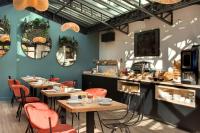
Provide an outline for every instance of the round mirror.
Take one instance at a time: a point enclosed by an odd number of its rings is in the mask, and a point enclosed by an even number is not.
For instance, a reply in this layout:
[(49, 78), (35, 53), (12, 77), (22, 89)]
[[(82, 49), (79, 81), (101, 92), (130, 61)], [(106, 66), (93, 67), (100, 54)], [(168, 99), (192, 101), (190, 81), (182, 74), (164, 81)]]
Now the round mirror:
[(7, 17), (6, 19), (6, 15), (3, 19), (0, 19), (0, 57), (4, 56), (8, 51), (9, 51), (11, 42), (10, 41), (10, 34), (9, 36), (10, 31), (10, 27)]
[(48, 33), (49, 25), (48, 21), (46, 21), (43, 19), (36, 19), (32, 21), (28, 22), (27, 23), (26, 18), (24, 22), (22, 25), (22, 44), (21, 44), (23, 52), (29, 57), (35, 59), (40, 59), (46, 57), (50, 52), (52, 46), (51, 44), (51, 40), (49, 37)]
[(77, 50), (78, 42), (73, 38), (65, 37), (61, 37), (63, 38), (59, 38), (59, 46), (56, 56), (58, 63), (63, 66), (69, 66), (74, 64), (76, 60), (77, 56)]

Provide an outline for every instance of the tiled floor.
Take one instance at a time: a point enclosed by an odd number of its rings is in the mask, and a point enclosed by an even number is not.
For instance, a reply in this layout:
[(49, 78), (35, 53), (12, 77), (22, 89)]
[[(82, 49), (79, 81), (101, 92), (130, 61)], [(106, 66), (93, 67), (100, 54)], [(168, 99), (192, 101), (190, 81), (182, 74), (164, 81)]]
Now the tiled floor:
[[(10, 102), (5, 102), (1, 101), (0, 104), (0, 133), (24, 133), (27, 125), (27, 120), (26, 120), (24, 112), (23, 113), (21, 121), (19, 123), (15, 116), (17, 108), (17, 104), (13, 107), (8, 103)], [(136, 127), (130, 127), (131, 133), (138, 133), (180, 133), (187, 133), (184, 131), (180, 130), (173, 127), (156, 121), (152, 119), (144, 118), (144, 120)], [(112, 118), (120, 115), (117, 114), (123, 114), (120, 112), (121, 113), (117, 112), (113, 113), (114, 112), (101, 112), (101, 117), (106, 118)], [(85, 133), (85, 114), (81, 114), (81, 126), (80, 133)], [(96, 121), (97, 128), (95, 131), (96, 133), (100, 133), (101, 132), (100, 127), (97, 120)], [(71, 123), (71, 115), (69, 115), (67, 121), (67, 123)], [(110, 130), (104, 128), (104, 132), (106, 133), (110, 133)], [(76, 121), (75, 124), (76, 126)]]

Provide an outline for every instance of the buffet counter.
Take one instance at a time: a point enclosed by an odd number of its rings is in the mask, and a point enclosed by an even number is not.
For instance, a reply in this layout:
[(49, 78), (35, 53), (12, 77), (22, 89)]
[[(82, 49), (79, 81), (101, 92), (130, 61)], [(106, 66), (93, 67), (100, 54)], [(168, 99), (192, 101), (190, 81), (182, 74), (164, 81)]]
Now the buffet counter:
[(104, 74), (105, 73), (97, 73), (93, 74), (89, 72), (85, 72), (82, 74), (87, 75), (94, 76), (98, 76), (108, 78), (115, 78), (120, 80), (124, 80), (136, 82), (142, 82), (151, 83), (163, 85), (167, 85), (177, 87), (191, 88), (196, 89), (200, 89), (200, 85), (194, 85), (179, 83), (171, 81), (156, 81), (152, 80), (136, 79), (128, 79), (116, 76)]
[(107, 96), (117, 101), (125, 103), (127, 100), (126, 93), (136, 92), (140, 91), (145, 92), (144, 114), (157, 120), (175, 125), (177, 127), (193, 132), (200, 132), (200, 127), (198, 123), (200, 123), (200, 85), (192, 85), (179, 83), (159, 81), (148, 80), (128, 79), (121, 78), (116, 76), (98, 73), (96, 74), (92, 74), (88, 72), (82, 73), (82, 87), (83, 89), (99, 87), (107, 89)]

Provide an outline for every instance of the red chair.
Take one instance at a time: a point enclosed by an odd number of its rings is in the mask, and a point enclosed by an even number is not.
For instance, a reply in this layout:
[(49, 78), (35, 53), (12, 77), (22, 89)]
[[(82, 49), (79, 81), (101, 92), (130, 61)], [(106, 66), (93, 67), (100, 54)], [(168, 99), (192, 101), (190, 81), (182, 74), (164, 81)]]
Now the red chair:
[(76, 133), (76, 130), (72, 127), (70, 125), (64, 124), (58, 124), (58, 116), (56, 112), (52, 110), (48, 109), (47, 110), (43, 109), (39, 109), (32, 106), (27, 105), (25, 109), (26, 111), (27, 117), (29, 120), (31, 127), (35, 129), (37, 132), (38, 133)]
[(65, 81), (60, 83), (64, 86), (72, 87), (76, 87), (76, 81), (72, 80), (68, 80), (70, 81)]
[(23, 106), (27, 103), (32, 103), (41, 101), (38, 99), (40, 98), (34, 97), (29, 96), (30, 92), (28, 88), (26, 86), (22, 85), (12, 85), (11, 87), (16, 98), (16, 101), (20, 103), (19, 104), (18, 109), (16, 114), (16, 118), (18, 118), (20, 122), (21, 114), (21, 113)]
[(102, 88), (91, 88), (84, 91), (87, 92), (89, 97), (105, 97), (107, 94), (107, 90)]
[(28, 103), (24, 105), (24, 109), (27, 117), (28, 118), (28, 122), (29, 122), (25, 133), (29, 132), (33, 132), (33, 127), (32, 129), (33, 125), (30, 124), (32, 123), (30, 123), (27, 111), (27, 107), (30, 106), (36, 108), (36, 109), (47, 110), (49, 109), (49, 106), (46, 104), (41, 102), (38, 102), (34, 103)]
[(13, 79), (12, 80), (10, 76), (9, 75), (8, 84), (8, 85), (10, 89), (12, 92), (11, 104), (13, 108), (13, 106), (15, 99), (16, 101), (15, 96), (11, 87), (13, 85), (20, 85), (21, 84), (20, 81)]
[(60, 80), (60, 78), (54, 77), (50, 78), (49, 77), (49, 81), (55, 82), (59, 82)]

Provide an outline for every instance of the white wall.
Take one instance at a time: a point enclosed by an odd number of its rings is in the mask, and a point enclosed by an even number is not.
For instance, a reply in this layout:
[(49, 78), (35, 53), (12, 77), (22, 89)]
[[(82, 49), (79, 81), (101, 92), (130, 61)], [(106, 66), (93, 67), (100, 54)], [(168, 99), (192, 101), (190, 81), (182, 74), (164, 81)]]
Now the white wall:
[[(102, 59), (118, 59), (122, 58), (126, 67), (130, 67), (134, 61), (135, 62), (142, 60), (145, 60), (153, 62), (157, 69), (167, 70), (171, 67), (171, 63), (175, 58), (176, 60), (180, 59), (180, 53), (182, 49), (186, 49), (189, 45), (200, 43), (200, 5), (196, 5), (175, 11), (174, 12), (174, 25), (170, 26), (166, 24), (155, 18), (148, 19), (144, 21), (140, 21), (129, 24), (131, 34), (127, 35), (126, 35), (118, 31), (114, 31), (116, 32), (116, 38), (114, 42), (104, 43), (100, 42), (99, 54), (99, 58)], [(160, 28), (160, 47), (161, 53), (160, 57), (134, 57), (134, 33), (137, 32), (151, 29), (155, 29), (156, 28)]]

